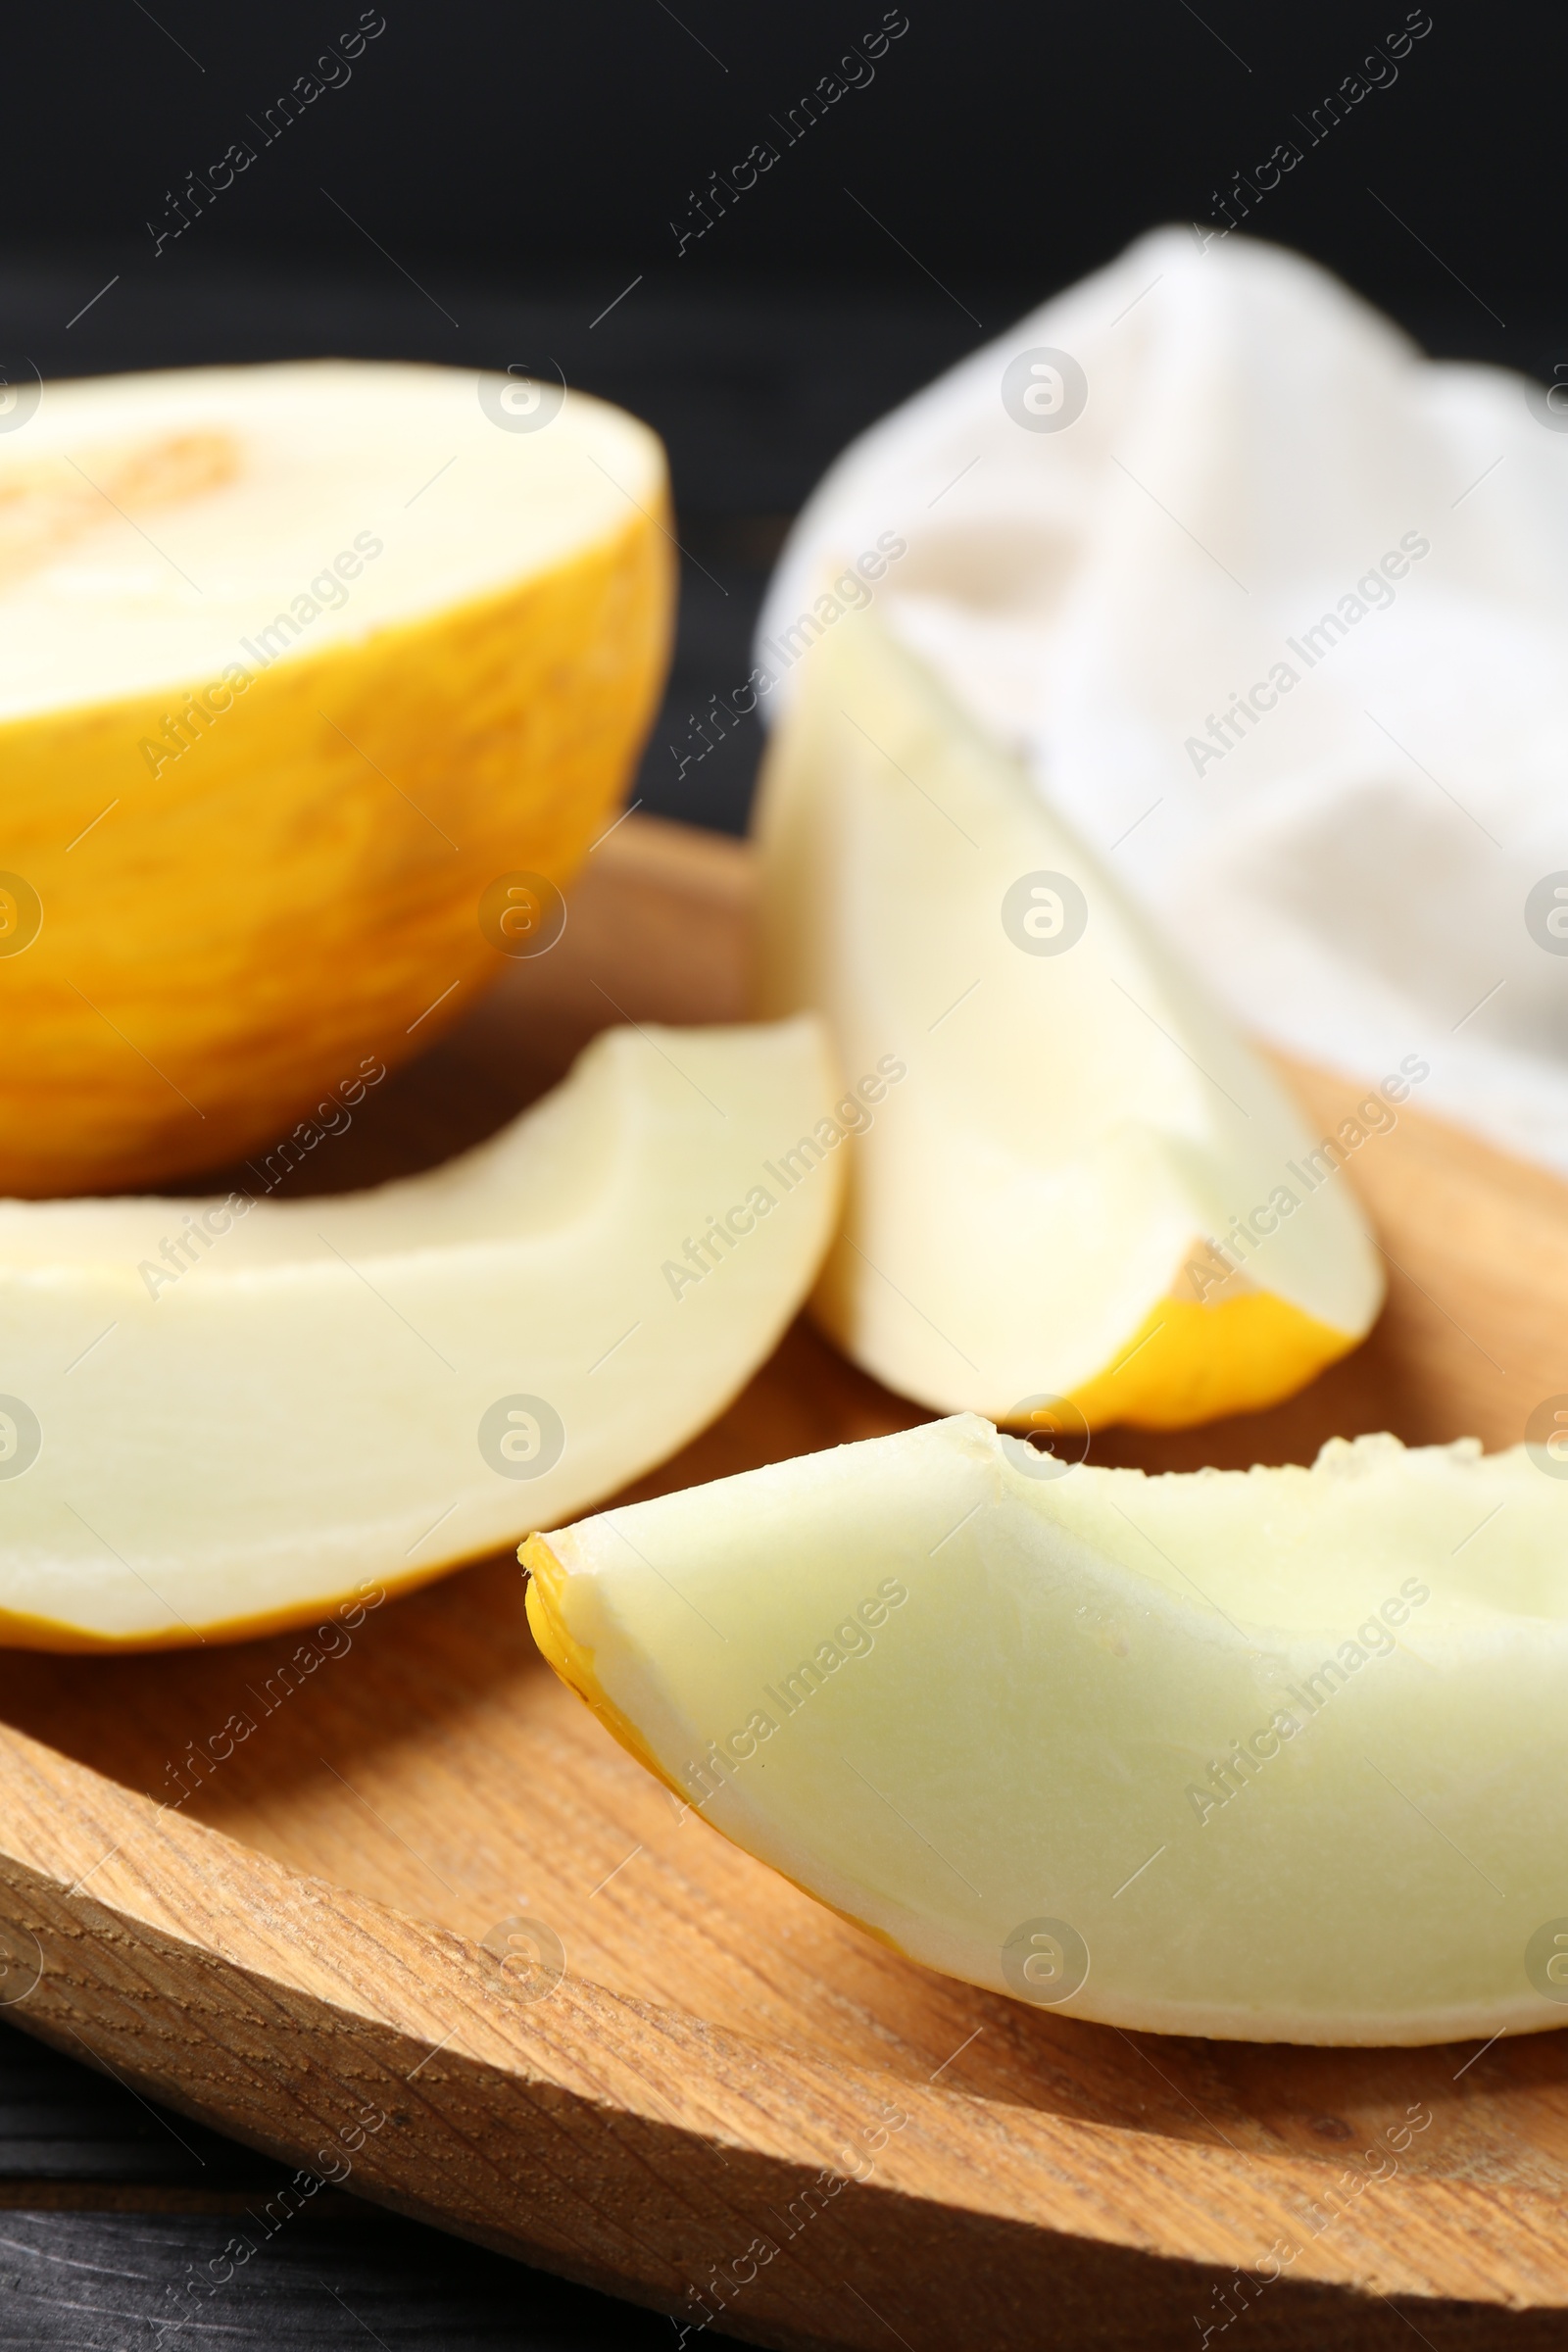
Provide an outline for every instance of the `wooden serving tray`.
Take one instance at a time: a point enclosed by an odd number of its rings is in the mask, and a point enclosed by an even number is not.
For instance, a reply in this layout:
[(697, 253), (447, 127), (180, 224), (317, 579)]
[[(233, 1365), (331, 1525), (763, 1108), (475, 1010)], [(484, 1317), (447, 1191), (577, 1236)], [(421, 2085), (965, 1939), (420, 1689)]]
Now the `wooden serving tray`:
[[(1046, 2014), (922, 1972), (818, 1906), (679, 1809), (542, 1666), (525, 1626), (523, 1579), (510, 1555), (377, 1608), (293, 1684), (279, 1675), (300, 1638), (125, 1659), (0, 1654), (0, 1995), (13, 2022), (195, 2118), (483, 2243), (760, 2344), (858, 2347), (1196, 2346), (1245, 2321), (1249, 2346), (1559, 2344), (1568, 2339), (1568, 2045), (1556, 2033), (1448, 2048), (1342, 2051), (1160, 2039)], [(1324, 1436), (1387, 1427), (1415, 1442), (1477, 1431), (1492, 1446), (1516, 1441), (1533, 1405), (1568, 1386), (1568, 1190), (1406, 1108), (1351, 1164), (1390, 1257), (1391, 1302), (1370, 1344), (1286, 1408), (1175, 1438), (1112, 1432), (1095, 1457), (1162, 1467), (1309, 1458)], [(740, 846), (632, 817), (596, 851), (554, 953), (511, 967), (494, 995), (322, 1155), (311, 1181), (339, 1190), (434, 1161), (496, 1125), (561, 1072), (588, 1034), (620, 1016), (699, 1022), (742, 1017), (751, 866)], [(647, 1494), (908, 1424), (922, 1416), (850, 1368), (802, 1324), (720, 1422), (637, 1492)], [(1335, 1125), (1359, 1089), (1297, 1070), (1314, 1118)], [(231, 1711), (258, 1728), (222, 1754)]]

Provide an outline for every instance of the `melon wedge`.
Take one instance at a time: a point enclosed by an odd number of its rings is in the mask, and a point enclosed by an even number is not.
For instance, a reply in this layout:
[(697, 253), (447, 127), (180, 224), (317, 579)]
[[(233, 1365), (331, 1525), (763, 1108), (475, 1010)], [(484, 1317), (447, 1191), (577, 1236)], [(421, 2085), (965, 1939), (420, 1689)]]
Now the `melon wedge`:
[(612, 407), (560, 388), (438, 368), (318, 363), (51, 383), (19, 426), (0, 435), (0, 1191), (29, 1195), (125, 1189), (232, 1160), (274, 1140), (335, 1079), (369, 1054), (391, 1066), (430, 1042), (514, 952), (479, 914), (491, 885), (534, 873), (561, 889), (617, 806), (664, 674), (672, 600), (663, 457), (655, 435)]
[(835, 1075), (818, 1023), (800, 1020), (763, 1029), (611, 1031), (587, 1048), (564, 1084), (496, 1137), (435, 1171), (358, 1195), (283, 1202), (152, 1199), (0, 1203), (0, 1642), (47, 1647), (176, 1643), (298, 1621), (336, 1598), (423, 1578), (592, 1503), (670, 1453), (719, 1412), (772, 1348), (813, 1277), (838, 1210), (836, 1164), (787, 1193), (761, 1171), (782, 1136), (832, 1102)]
[(525, 1544), (531, 1622), (544, 1652), (625, 1744), (727, 1837), (917, 1962), (1027, 2002), (1122, 2027), (1245, 2039), (1410, 2044), (1568, 2024), (1568, 1482), (1524, 1447), (1484, 1459), (1477, 1441), (1408, 1451), (1390, 1436), (1331, 1441), (1314, 1466), (1169, 1475), (1061, 1465), (963, 1415), (611, 1512)]
[(1086, 850), (1048, 809), (1017, 763), (974, 729), (924, 665), (862, 612), (809, 652), (797, 697), (768, 749), (758, 820), (763, 871), (760, 1004), (770, 1016), (809, 1006), (828, 1018), (847, 1078), (861, 1091), (844, 1227), (812, 1303), (822, 1326), (853, 1358), (890, 1387), (938, 1410), (973, 1407), (999, 1420), (1083, 1430), (1115, 1421), (1168, 1428), (1265, 1405), (1293, 1392), (1367, 1333), (1384, 1295), (1380, 1265), (1346, 1188), (1343, 1145), (1326, 1154), (1269, 1070), (1235, 1035)]

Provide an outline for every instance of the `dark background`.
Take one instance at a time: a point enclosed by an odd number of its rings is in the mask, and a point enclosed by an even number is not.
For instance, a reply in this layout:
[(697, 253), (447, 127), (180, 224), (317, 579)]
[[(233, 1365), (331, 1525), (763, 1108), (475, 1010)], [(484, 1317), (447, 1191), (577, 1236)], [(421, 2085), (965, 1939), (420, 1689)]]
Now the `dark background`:
[[(352, 82), (320, 99), (162, 261), (170, 274), (202, 258), (238, 266), (258, 258), (369, 283), (385, 267), (319, 192), (322, 185), (460, 317), (466, 285), (524, 292), (566, 276), (597, 308), (635, 273), (668, 269), (690, 191), (742, 156), (884, 14), (879, 0), (795, 0), (787, 10), (698, 0), (587, 0), (545, 8), (506, 0), (385, 0), (386, 27), (354, 66)], [(849, 94), (678, 266), (696, 290), (782, 279), (814, 289), (827, 280), (914, 294), (923, 265), (964, 294), (1000, 281), (1036, 297), (1105, 260), (1152, 220), (1208, 216), (1212, 191), (1261, 158), (1407, 14), (1402, 2), (1271, 10), (1225, 0), (1089, 7), (908, 0), (909, 31), (890, 45), (870, 86)], [(1550, 291), (1567, 29), (1560, 10), (1432, 0), (1433, 27), (1398, 70), (1261, 208), (1265, 233), (1313, 253), (1396, 312), (1448, 299), (1452, 283), (1364, 193), (1367, 182), (1500, 314), (1541, 312)], [(18, 11), (8, 24), (3, 124), (10, 234), (21, 242), (129, 242), (146, 272), (167, 191), (217, 155), (360, 14), (353, 0), (275, 0), (267, 10), (116, 0), (114, 6)], [(843, 192), (848, 184), (885, 225), (879, 229)]]
[[(55, 373), (326, 354), (430, 359), (470, 368), (555, 360), (572, 383), (618, 400), (655, 423), (669, 444), (684, 563), (677, 665), (635, 790), (645, 807), (733, 828), (743, 824), (759, 747), (751, 720), (678, 773), (693, 715), (744, 679), (755, 609), (789, 517), (846, 439), (934, 373), (1156, 222), (1216, 222), (1219, 196), (1267, 157), (1408, 13), (1402, 2), (1276, 10), (1220, 0), (1141, 0), (1116, 8), (907, 0), (908, 29), (821, 122), (786, 145), (788, 115), (884, 10), (803, 0), (786, 9), (682, 1), (384, 0), (384, 32), (270, 145), (255, 124), (361, 11), (312, 0), (242, 9), (196, 0), (56, 4), (8, 16), (0, 115), (5, 192), (0, 264), (0, 367)], [(270, 2192), (277, 2172), (0, 2026), (0, 2346), (98, 2347), (182, 2344), (460, 2347), (673, 2344), (665, 2324), (324, 2193), (209, 2311), (182, 2309), (181, 2282)], [(1320, 259), (1443, 355), (1495, 359), (1544, 373), (1568, 349), (1559, 186), (1568, 20), (1559, 9), (1431, 0), (1432, 30), (1253, 211), (1245, 227)], [(765, 138), (782, 150), (774, 167), (678, 253), (695, 195)], [(172, 197), (243, 138), (257, 160), (173, 236)]]

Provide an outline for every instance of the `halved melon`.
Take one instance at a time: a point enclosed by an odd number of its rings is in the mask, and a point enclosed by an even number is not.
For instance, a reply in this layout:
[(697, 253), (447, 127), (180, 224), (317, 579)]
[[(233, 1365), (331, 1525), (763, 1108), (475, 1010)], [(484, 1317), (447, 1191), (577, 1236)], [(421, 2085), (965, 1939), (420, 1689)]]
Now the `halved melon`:
[[(812, 1305), (844, 1350), (893, 1389), (941, 1410), (972, 1406), (999, 1420), (1081, 1430), (1117, 1421), (1169, 1428), (1265, 1405), (1293, 1392), (1366, 1334), (1384, 1296), (1379, 1262), (1340, 1171), (1347, 1148), (1314, 1138), (1271, 1072), (1233, 1032), (1080, 842), (1049, 811), (1020, 766), (971, 725), (925, 666), (862, 612), (811, 651), (768, 753), (757, 821), (763, 864), (760, 1004), (769, 1015), (810, 1006), (828, 1018), (856, 1102), (846, 1220)], [(1380, 1097), (1377, 1123), (1396, 1115)]]
[(1056, 1463), (969, 1415), (606, 1513), (524, 1545), (530, 1619), (544, 1652), (632, 1751), (726, 1836), (916, 1961), (1021, 2000), (1127, 2028), (1250, 2039), (1405, 2044), (1568, 2024), (1568, 1484), (1525, 1446), (1484, 1459), (1477, 1441), (1408, 1451), (1389, 1436), (1330, 1442), (1314, 1466), (1159, 1476)]
[(316, 363), (50, 383), (21, 426), (0, 436), (0, 1191), (26, 1195), (119, 1189), (227, 1161), (275, 1138), (328, 1085), (369, 1053), (392, 1066), (464, 1011), (514, 946), (480, 925), (488, 888), (532, 873), (562, 887), (620, 798), (666, 662), (672, 593), (663, 457), (655, 435), (612, 408), (560, 389), (438, 368)]
[(594, 1502), (671, 1452), (718, 1413), (771, 1348), (812, 1279), (838, 1212), (837, 1163), (787, 1195), (762, 1172), (781, 1136), (832, 1103), (836, 1078), (819, 1024), (808, 1019), (758, 1029), (612, 1031), (590, 1045), (561, 1087), (496, 1137), (435, 1171), (359, 1195), (288, 1201), (134, 1199), (0, 1204), (0, 1643), (52, 1647), (175, 1643), (297, 1621), (337, 1597), (421, 1579)]

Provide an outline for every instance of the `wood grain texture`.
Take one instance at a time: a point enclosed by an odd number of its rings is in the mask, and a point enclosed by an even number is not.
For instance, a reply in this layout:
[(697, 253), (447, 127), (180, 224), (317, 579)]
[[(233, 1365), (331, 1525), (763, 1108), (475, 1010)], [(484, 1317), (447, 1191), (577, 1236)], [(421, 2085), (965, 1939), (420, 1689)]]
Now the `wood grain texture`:
[[(874, 1943), (724, 1842), (639, 1770), (541, 1665), (525, 1627), (522, 1577), (508, 1556), (372, 1611), (336, 1655), (286, 1682), (298, 1637), (129, 1659), (0, 1656), (0, 1893), (11, 2020), (274, 2157), (327, 2169), (360, 2193), (587, 2282), (766, 2345), (878, 2347), (1192, 2344), (1244, 2310), (1254, 2345), (1398, 2345), (1560, 2344), (1568, 2332), (1568, 2051), (1557, 2034), (1476, 2047), (1357, 2052), (1159, 2039), (1057, 2018), (930, 1975)], [(1568, 1386), (1568, 1191), (1406, 1107), (1354, 1154), (1349, 1174), (1392, 1258), (1390, 1305), (1371, 1343), (1302, 1396), (1269, 1413), (1195, 1433), (1097, 1437), (1096, 1457), (1163, 1466), (1305, 1458), (1336, 1431), (1515, 1441), (1535, 1403)], [(631, 818), (596, 852), (558, 950), (511, 968), (495, 994), (427, 1060), (401, 1075), (312, 1180), (333, 1190), (428, 1163), (500, 1124), (613, 1019), (733, 1019), (744, 1010), (750, 869), (744, 849)], [(652, 1493), (921, 1419), (798, 1326), (723, 1420), (634, 1492)], [(561, 1939), (565, 1974), (539, 1999), (483, 1945), (498, 1923), (531, 1916)], [(1364, 1090), (1301, 1070), (1292, 1075), (1325, 1128)], [(257, 1728), (216, 1761), (212, 1742), (236, 1711)], [(1388, 2162), (1412, 2110), (1431, 2121)]]

